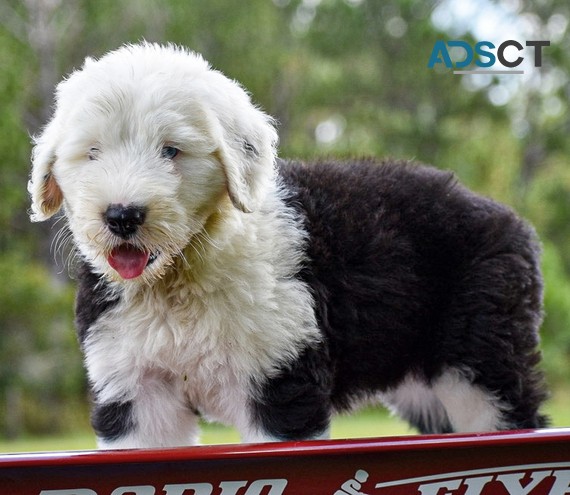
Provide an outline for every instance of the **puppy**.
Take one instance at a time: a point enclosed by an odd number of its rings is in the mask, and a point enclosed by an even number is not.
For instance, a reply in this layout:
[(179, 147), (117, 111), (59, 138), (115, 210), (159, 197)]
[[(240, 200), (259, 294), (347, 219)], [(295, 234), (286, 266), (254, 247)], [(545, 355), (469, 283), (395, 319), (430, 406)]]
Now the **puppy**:
[(542, 289), (537, 241), (533, 230), (508, 208), (469, 192), (449, 173), (410, 163), (367, 160), (305, 164), (275, 159), (277, 136), (272, 120), (253, 105), (243, 88), (209, 66), (200, 56), (180, 48), (145, 43), (121, 48), (96, 61), (91, 59), (58, 86), (55, 115), (35, 142), (30, 189), (32, 221), (44, 221), (62, 209), (78, 253), (76, 323), (94, 400), (92, 422), (101, 448), (163, 447), (196, 443), (198, 416), (236, 426), (246, 442), (327, 438), (331, 416), (371, 400), (381, 401), (421, 432), (450, 432), (542, 427), (547, 421), (538, 410), (545, 397), (537, 347)]

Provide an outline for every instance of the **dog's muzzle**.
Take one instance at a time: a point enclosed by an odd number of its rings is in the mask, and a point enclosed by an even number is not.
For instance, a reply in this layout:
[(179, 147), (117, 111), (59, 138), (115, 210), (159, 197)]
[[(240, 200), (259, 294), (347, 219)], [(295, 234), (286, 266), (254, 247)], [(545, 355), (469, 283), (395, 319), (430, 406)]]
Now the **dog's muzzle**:
[[(157, 255), (143, 249), (141, 249), (132, 244), (126, 242), (117, 246), (111, 251), (107, 257), (107, 261), (112, 268), (116, 270), (123, 279), (131, 279), (140, 276), (146, 267), (155, 260)], [(121, 204), (110, 204), (103, 216), (104, 221), (111, 233), (127, 241), (135, 235), (140, 227), (144, 224), (147, 211), (145, 207), (133, 206), (125, 206)]]

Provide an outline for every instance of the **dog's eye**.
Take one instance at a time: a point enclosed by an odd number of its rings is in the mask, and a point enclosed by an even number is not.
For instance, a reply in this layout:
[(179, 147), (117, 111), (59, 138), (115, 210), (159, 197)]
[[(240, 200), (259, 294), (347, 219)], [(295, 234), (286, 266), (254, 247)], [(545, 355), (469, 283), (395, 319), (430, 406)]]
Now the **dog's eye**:
[(92, 161), (97, 159), (100, 152), (99, 148), (93, 147), (91, 149), (90, 147), (88, 154), (87, 153), (88, 159)]
[(175, 147), (171, 146), (165, 146), (162, 148), (161, 155), (162, 157), (170, 160), (175, 158), (178, 154), (180, 150)]

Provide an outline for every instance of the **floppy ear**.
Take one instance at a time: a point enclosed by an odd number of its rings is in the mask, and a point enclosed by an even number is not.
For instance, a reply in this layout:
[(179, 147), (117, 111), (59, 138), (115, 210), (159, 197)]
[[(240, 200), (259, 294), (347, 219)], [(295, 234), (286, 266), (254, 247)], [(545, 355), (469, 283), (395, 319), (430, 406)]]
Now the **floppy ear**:
[(216, 153), (217, 157), (224, 167), (229, 196), (234, 206), (245, 213), (250, 213), (256, 210), (262, 201), (274, 176), (277, 135), (270, 118), (252, 106), (251, 113), (255, 112), (254, 119), (248, 121), (248, 129), (237, 129), (233, 126), (222, 125), (223, 129), (223, 138)]
[(31, 199), (31, 209), (30, 218), (32, 222), (37, 222), (46, 220), (58, 212), (63, 202), (63, 194), (52, 172), (52, 167), (56, 160), (55, 149), (56, 130), (53, 121), (37, 139), (35, 139), (35, 144), (32, 154), (32, 169), (30, 179), (28, 183), (28, 189)]

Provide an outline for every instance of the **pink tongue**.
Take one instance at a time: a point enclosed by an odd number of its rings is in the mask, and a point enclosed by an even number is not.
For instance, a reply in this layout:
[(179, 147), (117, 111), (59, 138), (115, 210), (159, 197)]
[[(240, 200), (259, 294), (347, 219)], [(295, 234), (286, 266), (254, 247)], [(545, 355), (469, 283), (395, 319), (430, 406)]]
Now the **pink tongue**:
[(126, 244), (124, 244), (113, 249), (113, 250), (107, 259), (111, 267), (117, 271), (123, 279), (131, 279), (140, 276), (144, 270), (149, 260), (150, 253), (138, 249), (133, 246)]

